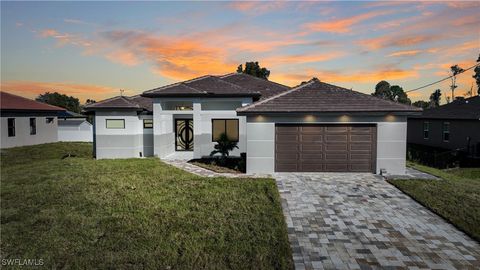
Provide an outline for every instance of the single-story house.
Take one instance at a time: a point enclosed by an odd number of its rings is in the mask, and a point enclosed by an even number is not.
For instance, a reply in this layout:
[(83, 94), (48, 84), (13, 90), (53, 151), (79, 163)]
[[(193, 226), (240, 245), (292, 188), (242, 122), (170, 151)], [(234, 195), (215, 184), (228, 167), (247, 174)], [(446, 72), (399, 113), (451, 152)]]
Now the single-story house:
[(58, 114), (58, 141), (65, 141), (88, 142), (93, 142), (93, 125), (87, 121), (87, 117), (84, 115), (66, 110), (68, 111), (63, 111)]
[(31, 145), (56, 142), (58, 141), (58, 126), (57, 117), (58, 113), (65, 110), (65, 109), (25, 98), (5, 92), (0, 92), (1, 132), (1, 148), (9, 148), (13, 147)]
[(408, 118), (408, 132), (407, 143), (414, 144), (447, 150), (458, 150), (466, 152), (471, 156), (476, 157), (480, 157), (480, 96), (475, 96), (465, 99), (461, 98), (447, 104), (438, 107), (424, 110), (421, 115), (415, 115)]
[(225, 133), (232, 139), (238, 141), (238, 148), (231, 155), (236, 155), (245, 152), (247, 157), (247, 173), (302, 172), (334, 171), (341, 172), (386, 172), (392, 174), (405, 174), (407, 116), (419, 113), (422, 109), (380, 99), (369, 95), (314, 80), (294, 88), (240, 73), (233, 73), (221, 76), (209, 75), (143, 92), (141, 96), (128, 97), (120, 96), (86, 106), (85, 111), (95, 114), (94, 139), (97, 158), (117, 158), (151, 156), (170, 159), (180, 158), (184, 159), (199, 158), (210, 154), (220, 134)]

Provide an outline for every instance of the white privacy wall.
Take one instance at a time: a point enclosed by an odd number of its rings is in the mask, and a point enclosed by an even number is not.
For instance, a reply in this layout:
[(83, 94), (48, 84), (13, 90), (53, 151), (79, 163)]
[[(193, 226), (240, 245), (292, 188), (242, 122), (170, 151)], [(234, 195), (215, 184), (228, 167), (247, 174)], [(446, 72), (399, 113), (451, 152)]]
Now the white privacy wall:
[[(58, 128), (58, 141), (86, 142), (93, 142), (93, 126), (89, 122), (85, 120), (81, 122), (77, 120), (61, 120), (60, 118)], [(74, 125), (68, 122), (77, 123)], [(62, 126), (62, 122), (67, 124)]]
[(405, 116), (396, 116), (392, 115), (382, 116), (312, 116), (275, 117), (253, 116), (247, 118), (247, 173), (273, 173), (275, 169), (275, 124), (288, 123), (335, 124), (345, 124), (349, 123), (366, 124), (376, 124), (377, 128), (377, 134), (376, 173), (380, 173), (381, 168), (387, 170), (387, 173), (401, 175), (405, 174), (406, 156), (406, 138), (407, 124)]
[[(5, 116), (6, 117), (1, 117), (1, 143), (0, 148), (8, 148), (20, 146), (33, 145), (39, 144), (56, 142), (58, 141), (57, 128), (57, 117), (51, 116), (29, 116), (23, 117), (13, 116), (9, 117)], [(15, 118), (15, 137), (8, 137), (8, 118)], [(36, 135), (30, 135), (30, 118), (36, 118)], [(52, 123), (46, 123), (46, 119), (52, 117), (55, 119)]]
[[(95, 135), (96, 139), (95, 143), (97, 159), (110, 158), (127, 158), (151, 156), (153, 153), (153, 139), (151, 138), (153, 135), (152, 131), (146, 130), (143, 129), (143, 119), (146, 118), (152, 119), (152, 115), (137, 115), (137, 111), (96, 111), (95, 116)], [(106, 129), (106, 119), (125, 119), (125, 129)]]
[[(239, 156), (241, 152), (246, 152), (246, 117), (236, 115), (236, 108), (228, 109), (229, 104), (238, 104), (238, 106), (244, 106), (252, 102), (252, 98), (160, 98), (154, 100), (153, 110), (154, 122), (154, 154), (160, 158), (164, 158), (175, 153), (175, 131), (174, 129), (175, 119), (193, 119), (194, 135), (194, 150), (192, 154), (192, 158), (200, 158), (203, 156), (208, 156), (214, 148), (215, 142), (212, 142), (212, 119), (239, 119), (239, 141), (238, 145), (239, 149), (232, 150), (231, 155)], [(162, 105), (166, 102), (191, 102), (193, 106), (193, 110), (180, 111), (172, 110), (164, 110)]]

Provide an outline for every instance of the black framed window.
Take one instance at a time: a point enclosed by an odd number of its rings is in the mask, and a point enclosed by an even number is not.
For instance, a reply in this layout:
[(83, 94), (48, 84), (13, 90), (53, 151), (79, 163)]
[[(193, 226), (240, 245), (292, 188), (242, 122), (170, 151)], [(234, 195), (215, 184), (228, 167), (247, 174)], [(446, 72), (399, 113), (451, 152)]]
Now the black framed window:
[(219, 138), (222, 133), (225, 133), (229, 139), (229, 140), (238, 142), (239, 138), (239, 120), (237, 119), (212, 119), (212, 141), (218, 141)]
[(36, 118), (30, 118), (30, 135), (35, 135), (36, 133)]
[(15, 135), (15, 118), (8, 118), (8, 137), (14, 137)]
[(429, 139), (429, 122), (424, 122), (423, 125), (423, 135), (424, 139)]
[(448, 142), (450, 138), (450, 123), (448, 122), (444, 122), (443, 124), (442, 131), (443, 141)]
[(106, 128), (109, 129), (125, 129), (125, 120), (123, 119), (106, 119)]
[(54, 118), (52, 117), (47, 117), (46, 119), (46, 123), (49, 124), (53, 123), (54, 122)]
[(147, 129), (152, 128), (153, 128), (153, 119), (144, 119), (143, 122), (143, 128)]

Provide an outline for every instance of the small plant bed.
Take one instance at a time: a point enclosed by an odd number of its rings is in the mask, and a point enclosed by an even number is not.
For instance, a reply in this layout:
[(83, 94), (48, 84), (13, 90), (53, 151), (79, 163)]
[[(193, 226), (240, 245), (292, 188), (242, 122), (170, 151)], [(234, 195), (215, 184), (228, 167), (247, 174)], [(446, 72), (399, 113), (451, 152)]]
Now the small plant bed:
[(238, 164), (242, 162), (242, 159), (239, 157), (228, 157), (223, 165), (218, 158), (208, 157), (204, 157), (206, 158), (196, 159), (190, 160), (189, 163), (218, 173), (232, 173), (236, 174), (245, 173), (241, 169), (243, 168)]

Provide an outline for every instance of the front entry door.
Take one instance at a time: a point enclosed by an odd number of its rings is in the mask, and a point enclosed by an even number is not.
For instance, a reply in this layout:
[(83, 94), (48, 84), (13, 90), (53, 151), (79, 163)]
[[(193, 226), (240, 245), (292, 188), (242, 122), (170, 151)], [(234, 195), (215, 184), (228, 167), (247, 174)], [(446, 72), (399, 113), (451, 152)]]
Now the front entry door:
[(193, 120), (191, 119), (176, 119), (175, 122), (175, 147), (176, 151), (193, 151)]

